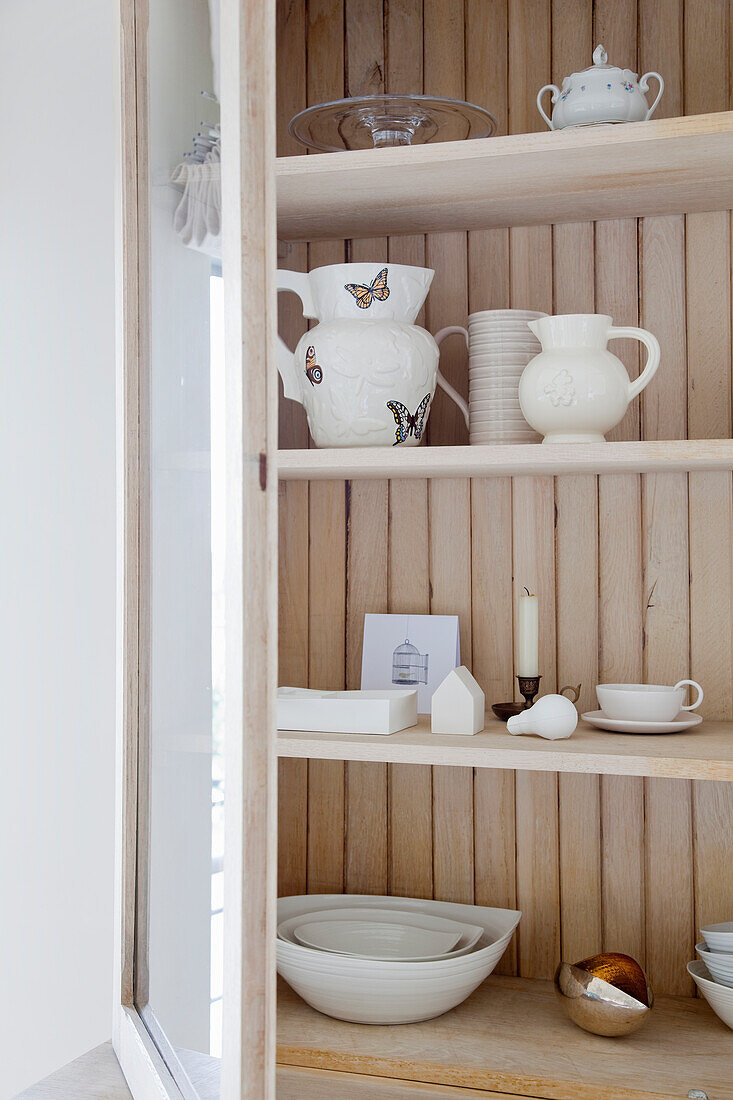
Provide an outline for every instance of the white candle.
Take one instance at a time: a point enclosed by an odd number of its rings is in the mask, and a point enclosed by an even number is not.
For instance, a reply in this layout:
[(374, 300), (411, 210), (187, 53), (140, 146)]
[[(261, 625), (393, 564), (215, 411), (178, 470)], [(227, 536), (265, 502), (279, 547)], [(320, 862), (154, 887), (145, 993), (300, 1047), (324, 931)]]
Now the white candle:
[(518, 640), (518, 675), (524, 677), (533, 677), (539, 675), (539, 617), (538, 596), (528, 593), (525, 588), (526, 594), (521, 595), (519, 601)]

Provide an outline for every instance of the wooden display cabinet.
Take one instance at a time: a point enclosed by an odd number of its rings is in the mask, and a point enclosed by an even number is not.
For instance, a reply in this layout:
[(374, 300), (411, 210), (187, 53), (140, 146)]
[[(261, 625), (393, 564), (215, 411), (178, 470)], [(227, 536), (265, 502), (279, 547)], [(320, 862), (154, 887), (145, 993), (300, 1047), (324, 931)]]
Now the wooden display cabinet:
[[(272, 611), (275, 490), (279, 509), (279, 683), (333, 689), (359, 687), (364, 613), (453, 613), (460, 618), (461, 652), (491, 702), (514, 696), (516, 603), (523, 584), (539, 593), (542, 690), (582, 682), (580, 710), (594, 709), (598, 681), (703, 682), (705, 724), (699, 732), (649, 738), (603, 734), (582, 725), (567, 743), (509, 738), (497, 722), (476, 738), (433, 737), (425, 724), (389, 738), (274, 733), (273, 666), (243, 657), (243, 687), (254, 691), (255, 712), (242, 714), (244, 752), (228, 748), (246, 802), (226, 811), (236, 821), (232, 910), (251, 922), (227, 957), (239, 966), (222, 1098), (273, 1096), (274, 870), (272, 760), (279, 755), (278, 893), (339, 892), (407, 895), (522, 909), (523, 921), (495, 976), (453, 1013), (425, 1024), (378, 1028), (344, 1024), (319, 1015), (282, 986), (277, 1038), (280, 1095), (398, 1098), (438, 1096), (672, 1100), (700, 1088), (713, 1100), (733, 1099), (733, 1036), (698, 997), (686, 970), (700, 924), (733, 918), (733, 462), (731, 382), (731, 216), (733, 204), (732, 15), (728, 0), (297, 0), (224, 3), (225, 26), (243, 37), (230, 46), (224, 80), (230, 122), (242, 135), (224, 173), (225, 204), (243, 195), (224, 255), (238, 269), (229, 363), (243, 362), (244, 395), (238, 394), (245, 492), (231, 498), (236, 516), (255, 516), (236, 606), (246, 635)], [(346, 260), (416, 264), (436, 269), (421, 323), (432, 332), (490, 307), (609, 313), (618, 325), (644, 325), (663, 345), (660, 371), (604, 445), (469, 447), (461, 416), (439, 390), (421, 449), (314, 450), (301, 407), (276, 395), (274, 343), (275, 186), (281, 263), (298, 271)], [(497, 115), (500, 137), (451, 145), (304, 156), (287, 133), (288, 120), (305, 105), (382, 90), (426, 92), (477, 102)], [(587, 65), (599, 41), (613, 62), (662, 72), (667, 86), (654, 121), (616, 128), (547, 134), (534, 104), (539, 86)], [(554, 1003), (549, 984), (557, 964), (606, 949), (628, 952), (643, 964), (659, 1002), (645, 1030), (617, 1044), (574, 1030)], [(467, 391), (466, 357), (456, 340), (443, 346), (440, 367), (459, 392)], [(292, 347), (306, 325), (293, 299), (280, 298), (279, 330)], [(251, 457), (260, 455), (271, 504), (259, 507)], [(268, 919), (257, 922), (246, 906), (247, 882), (254, 882)], [(627, 340), (620, 353), (632, 377), (638, 373), (637, 347)], [(277, 33), (275, 75), (260, 39)], [(262, 599), (247, 603), (248, 584), (260, 578)]]

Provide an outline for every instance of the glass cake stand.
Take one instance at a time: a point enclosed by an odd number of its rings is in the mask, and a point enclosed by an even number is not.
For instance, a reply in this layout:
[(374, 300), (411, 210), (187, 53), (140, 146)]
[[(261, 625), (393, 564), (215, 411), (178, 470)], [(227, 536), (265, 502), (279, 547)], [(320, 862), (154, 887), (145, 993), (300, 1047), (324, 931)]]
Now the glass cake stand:
[(339, 100), (313, 106), (294, 116), (288, 126), (291, 136), (308, 148), (323, 152), (421, 144), (431, 142), (487, 137), (496, 131), (496, 120), (488, 111), (470, 103), (452, 99), (422, 95), (372, 95)]

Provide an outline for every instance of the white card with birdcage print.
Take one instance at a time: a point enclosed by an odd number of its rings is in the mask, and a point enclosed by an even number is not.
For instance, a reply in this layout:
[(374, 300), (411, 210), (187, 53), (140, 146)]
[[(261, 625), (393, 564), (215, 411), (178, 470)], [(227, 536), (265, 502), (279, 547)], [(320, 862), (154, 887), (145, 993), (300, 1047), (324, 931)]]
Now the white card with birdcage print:
[(430, 713), (432, 695), (451, 670), (460, 665), (460, 642), (458, 617), (454, 615), (406, 615), (369, 613), (365, 615), (361, 683), (362, 690), (375, 690), (416, 687), (418, 692), (418, 713)]

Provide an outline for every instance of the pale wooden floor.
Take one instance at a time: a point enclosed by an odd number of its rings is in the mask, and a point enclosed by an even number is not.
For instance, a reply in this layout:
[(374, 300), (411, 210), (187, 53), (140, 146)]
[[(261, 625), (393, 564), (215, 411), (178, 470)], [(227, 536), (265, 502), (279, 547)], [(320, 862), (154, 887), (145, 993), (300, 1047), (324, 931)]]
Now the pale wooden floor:
[(18, 1095), (15, 1100), (132, 1100), (110, 1042), (95, 1048), (37, 1084)]
[[(479, 1100), (484, 1097), (494, 1100), (520, 1100), (496, 1092), (421, 1084), (352, 1074), (313, 1070), (284, 1066), (278, 1067), (277, 1090), (278, 1100), (395, 1100), (424, 1100), (431, 1097), (444, 1100), (467, 1098)], [(14, 1100), (132, 1100), (110, 1043), (105, 1043), (84, 1055), (48, 1078), (18, 1095)], [(181, 1059), (202, 1100), (218, 1100), (218, 1073), (212, 1071), (213, 1058), (180, 1051)]]

